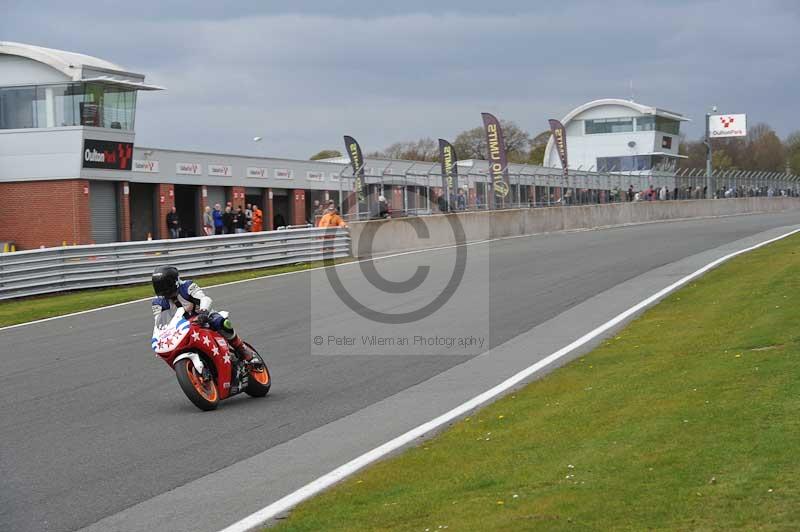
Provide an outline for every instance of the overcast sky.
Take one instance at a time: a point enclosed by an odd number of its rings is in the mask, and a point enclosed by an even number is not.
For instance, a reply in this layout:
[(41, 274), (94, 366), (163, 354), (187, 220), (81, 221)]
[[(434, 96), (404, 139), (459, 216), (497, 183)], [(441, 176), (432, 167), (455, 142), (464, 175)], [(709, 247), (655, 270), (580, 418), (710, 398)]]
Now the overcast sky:
[[(460, 131), (480, 125), (480, 112), (487, 111), (514, 121), (534, 134), (547, 128), (547, 118), (560, 118), (580, 103), (604, 97), (630, 98), (632, 80), (634, 100), (685, 114), (695, 121), (684, 127), (691, 139), (701, 135), (704, 111), (714, 103), (724, 112), (747, 112), (749, 123), (768, 122), (782, 137), (799, 128), (800, 48), (800, 0), (538, 1), (405, 1), (387, 3), (364, 0), (332, 1), (185, 1), (85, 2), (0, 0), (0, 40), (18, 41), (93, 55), (146, 75), (147, 81), (168, 88), (164, 92), (140, 93), (136, 126), (136, 143), (143, 146), (304, 158), (324, 148), (342, 149), (342, 134), (353, 134), (369, 152), (394, 142), (427, 136), (452, 138)], [(259, 145), (250, 140), (257, 135), (265, 138)]]

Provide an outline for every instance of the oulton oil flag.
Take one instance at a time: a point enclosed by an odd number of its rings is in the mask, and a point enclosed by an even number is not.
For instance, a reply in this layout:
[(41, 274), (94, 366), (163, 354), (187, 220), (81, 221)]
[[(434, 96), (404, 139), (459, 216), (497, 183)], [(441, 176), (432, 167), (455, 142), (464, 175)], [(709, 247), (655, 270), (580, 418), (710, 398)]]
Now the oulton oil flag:
[(487, 141), (490, 183), (492, 192), (487, 195), (490, 209), (494, 207), (498, 200), (503, 204), (509, 192), (510, 186), (507, 158), (505, 143), (500, 123), (496, 117), (489, 113), (482, 113), (483, 123)]
[(353, 137), (345, 135), (344, 137), (345, 147), (353, 168), (355, 201), (359, 207), (357, 212), (365, 212), (366, 206), (362, 210), (361, 205), (365, 203), (366, 196), (365, 191), (364, 161), (361, 148), (357, 141)]
[(458, 184), (457, 154), (453, 146), (446, 140), (439, 138), (439, 156), (441, 164), (442, 188), (443, 193), (446, 199), (446, 203), (448, 211), (455, 207), (449, 204), (457, 188)]

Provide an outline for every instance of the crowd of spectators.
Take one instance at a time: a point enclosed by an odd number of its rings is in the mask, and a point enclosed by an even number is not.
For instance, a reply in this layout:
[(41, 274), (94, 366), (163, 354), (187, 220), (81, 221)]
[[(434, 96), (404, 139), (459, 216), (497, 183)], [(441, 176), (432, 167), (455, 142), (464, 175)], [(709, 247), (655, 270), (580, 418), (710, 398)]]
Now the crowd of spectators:
[[(559, 198), (552, 188), (547, 202), (527, 201), (530, 207), (541, 205), (576, 205), (604, 203), (701, 199), (706, 198), (707, 188), (703, 186), (648, 187), (637, 191), (632, 184), (627, 190), (617, 187), (611, 190), (568, 188), (563, 190), (563, 196)], [(202, 216), (203, 232), (205, 236), (264, 231), (263, 211), (255, 204), (233, 207), (229, 201), (223, 210), (220, 204), (215, 204), (213, 208), (206, 206)], [(726, 186), (715, 191), (714, 198), (725, 198), (791, 196), (795, 197), (799, 195), (795, 190), (763, 187)], [(324, 205), (318, 200), (314, 200), (307, 221), (309, 225), (320, 227), (347, 226), (333, 200), (326, 201)], [(464, 189), (459, 188), (448, 197), (441, 195), (435, 200), (440, 213), (453, 212), (468, 210), (468, 202)], [(166, 218), (171, 239), (186, 236), (176, 207), (172, 207)], [(370, 219), (390, 218), (393, 211), (382, 194), (370, 210)], [(276, 224), (285, 225), (284, 220), (276, 215)], [(476, 199), (480, 207), (482, 199), (479, 194)]]
[[(232, 234), (263, 231), (263, 211), (255, 204), (247, 204), (243, 209), (241, 205), (234, 208), (229, 201), (223, 210), (219, 203), (215, 204), (213, 208), (206, 206), (202, 215), (203, 234), (206, 236), (215, 235)], [(181, 223), (177, 208), (173, 205), (165, 220), (170, 233), (170, 238), (178, 238), (188, 233)]]

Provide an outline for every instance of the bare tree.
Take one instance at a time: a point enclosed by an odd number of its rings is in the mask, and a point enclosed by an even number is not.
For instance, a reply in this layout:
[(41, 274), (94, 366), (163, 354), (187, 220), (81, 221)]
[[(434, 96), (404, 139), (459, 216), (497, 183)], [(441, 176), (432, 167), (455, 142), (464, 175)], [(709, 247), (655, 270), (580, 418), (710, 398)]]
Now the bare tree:
[(544, 155), (547, 143), (552, 135), (551, 130), (546, 130), (536, 135), (530, 142), (531, 148), (529, 156), (527, 161), (529, 164), (542, 165), (544, 164)]
[(796, 131), (789, 135), (785, 144), (785, 149), (787, 160), (787, 165), (793, 175), (800, 175), (800, 131)]
[(748, 166), (755, 169), (777, 172), (785, 172), (786, 156), (783, 145), (776, 133), (767, 124), (761, 123), (753, 127), (748, 129), (747, 143), (745, 152), (750, 160)]
[(342, 156), (342, 154), (339, 150), (327, 149), (328, 150), (323, 150), (311, 156), (309, 160), (317, 160), (333, 158)]
[[(528, 162), (531, 140), (529, 133), (522, 129), (512, 121), (500, 120), (506, 146), (506, 150), (509, 162)], [(460, 159), (486, 159), (487, 153), (486, 135), (482, 126), (461, 132), (452, 142)]]
[(396, 159), (427, 161), (433, 162), (438, 160), (438, 143), (430, 138), (425, 138), (415, 141), (411, 141), (397, 142), (391, 145), (381, 152), (378, 152), (378, 156), (387, 158)]

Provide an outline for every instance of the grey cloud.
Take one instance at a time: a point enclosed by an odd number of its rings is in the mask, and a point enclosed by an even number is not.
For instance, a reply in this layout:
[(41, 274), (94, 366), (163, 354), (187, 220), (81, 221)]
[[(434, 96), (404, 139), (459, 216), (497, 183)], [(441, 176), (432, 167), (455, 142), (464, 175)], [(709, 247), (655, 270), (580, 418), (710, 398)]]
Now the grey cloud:
[[(690, 136), (699, 136), (705, 106), (716, 104), (726, 110), (751, 112), (751, 120), (769, 122), (784, 135), (794, 128), (793, 115), (797, 114), (794, 92), (800, 78), (796, 58), (800, 40), (795, 31), (798, 11), (792, 2), (702, 1), (698, 2), (590, 2), (435, 3), (408, 2), (388, 8), (373, 2), (294, 3), (288, 8), (264, 7), (263, 3), (205, 3), (168, 3), (169, 11), (142, 2), (126, 17), (81, 28), (89, 8), (60, 3), (51, 10), (28, 12), (18, 7), (0, 26), (4, 38), (94, 54), (148, 75), (148, 80), (168, 87), (167, 93), (141, 94), (137, 126), (137, 143), (239, 153), (265, 149), (272, 155), (305, 157), (323, 147), (338, 147), (343, 133), (354, 133), (369, 151), (399, 140), (425, 136), (454, 136), (459, 130), (480, 125), (480, 111), (489, 110), (534, 132), (546, 129), (546, 118), (559, 117), (583, 101), (604, 97), (627, 97), (632, 79), (637, 100), (688, 114), (696, 120), (688, 129)], [(255, 147), (248, 141), (256, 133), (270, 142)], [(99, 4), (102, 12), (112, 8), (103, 2)]]

